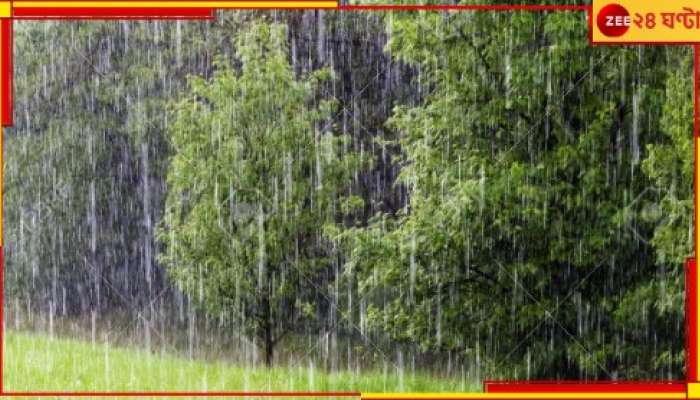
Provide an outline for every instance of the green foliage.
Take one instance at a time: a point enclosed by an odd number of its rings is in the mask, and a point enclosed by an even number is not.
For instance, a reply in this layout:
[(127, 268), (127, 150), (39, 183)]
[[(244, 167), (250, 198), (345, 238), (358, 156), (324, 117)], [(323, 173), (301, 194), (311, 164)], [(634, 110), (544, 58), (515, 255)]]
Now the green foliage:
[(216, 63), (216, 70), (211, 80), (191, 79), (191, 93), (176, 106), (175, 119), (170, 130), (170, 139), (174, 153), (167, 179), (169, 189), (160, 237), (166, 246), (161, 259), (178, 285), (212, 312), (231, 314), (244, 325), (248, 334), (257, 338), (265, 351), (267, 363), (271, 362), (272, 348), (292, 328), (300, 329), (300, 324), (311, 316), (307, 302), (319, 303), (317, 296), (325, 291), (337, 259), (335, 249), (322, 232), (323, 226), (335, 224), (340, 212), (338, 201), (353, 169), (353, 156), (341, 152), (346, 137), (332, 133), (332, 102), (315, 98), (319, 84), (330, 78), (330, 71), (322, 70), (297, 80), (288, 62), (284, 25), (253, 23), (236, 38), (237, 57), (242, 65), (239, 73), (221, 58)]
[(663, 105), (663, 114), (660, 132), (666, 141), (648, 146), (648, 156), (643, 163), (644, 171), (662, 192), (662, 198), (658, 206), (648, 217), (652, 220), (659, 222), (653, 239), (659, 263), (665, 264), (670, 263), (681, 264), (692, 251), (692, 221), (693, 211), (692, 196), (693, 168), (694, 164), (692, 135), (693, 121), (688, 116), (693, 114), (692, 83), (692, 69), (690, 57), (685, 57), (681, 62), (682, 67), (668, 73), (665, 101)]
[[(677, 324), (684, 320), (683, 306), (685, 295), (685, 287), (682, 266), (686, 258), (693, 253), (693, 169), (695, 160), (692, 135), (693, 126), (692, 63), (690, 55), (686, 52), (677, 57), (676, 67), (668, 72), (665, 80), (666, 86), (659, 131), (662, 141), (648, 145), (648, 155), (643, 164), (643, 170), (660, 194), (658, 203), (646, 208), (641, 216), (656, 225), (651, 242), (654, 248), (658, 265), (662, 266), (659, 276), (632, 292), (625, 301), (645, 304), (652, 314), (659, 316), (658, 324), (669, 323), (664, 321), (676, 321)], [(669, 349), (662, 349), (657, 360), (658, 364), (668, 363), (682, 366), (683, 354)], [(629, 314), (624, 321), (631, 324), (639, 323), (640, 315)]]
[[(384, 17), (314, 13), (235, 13), (207, 23), (17, 23), (16, 128), (6, 131), (5, 175), (6, 281), (11, 302), (71, 314), (124, 308), (150, 321), (154, 297), (166, 305), (155, 314), (182, 314), (191, 300), (255, 340), (270, 361), (274, 347), (287, 331), (308, 337), (321, 331), (355, 346), (362, 361), (396, 349), (437, 364), (443, 359), (492, 377), (669, 379), (682, 377), (683, 289), (682, 263), (692, 249), (692, 121), (691, 64), (687, 48), (590, 47), (584, 15), (577, 13), (389, 12)], [(261, 23), (259, 17), (288, 21), (289, 34), (282, 25)], [(172, 281), (188, 295), (175, 303)], [(334, 68), (305, 73), (324, 63)], [(160, 221), (157, 242), (153, 240), (155, 221)], [(164, 281), (160, 262), (173, 280)], [(385, 37), (386, 55), (378, 54)], [(388, 107), (396, 107), (387, 123)]]
[[(665, 95), (664, 64), (669, 61), (660, 50), (593, 48), (587, 44), (585, 18), (577, 14), (493, 13), (425, 13), (388, 14), (386, 21), (391, 37), (387, 49), (395, 58), (421, 69), (420, 86), (431, 90), (423, 103), (417, 107), (398, 106), (388, 124), (400, 132), (400, 183), (408, 189), (410, 200), (403, 211), (395, 215), (377, 215), (367, 226), (344, 232), (351, 265), (359, 278), (360, 293), (373, 303), (367, 313), (376, 331), (388, 331), (395, 340), (416, 344), (422, 351), (447, 352), (492, 360), (500, 367), (491, 374), (533, 378), (625, 378), (679, 376), (682, 366), (682, 327), (677, 313), (681, 308), (677, 285), (681, 264), (656, 266), (653, 250), (644, 240), (654, 233), (654, 223), (639, 216), (655, 204), (654, 192), (640, 170), (644, 143), (658, 142), (659, 111)], [(672, 115), (679, 121), (691, 120), (685, 108), (677, 108)], [(675, 250), (675, 262), (687, 247)]]

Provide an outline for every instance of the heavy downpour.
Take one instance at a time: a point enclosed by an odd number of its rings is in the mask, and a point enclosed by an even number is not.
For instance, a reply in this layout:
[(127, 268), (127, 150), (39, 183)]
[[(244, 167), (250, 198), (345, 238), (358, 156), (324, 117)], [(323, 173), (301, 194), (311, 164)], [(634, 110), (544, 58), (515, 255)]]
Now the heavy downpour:
[(693, 252), (692, 53), (685, 47), (589, 46), (585, 12), (465, 11), (306, 11), (220, 11), (213, 21), (15, 21), (15, 126), (4, 131), (4, 387), (9, 390), (126, 391), (130, 390), (267, 391), (475, 391), (484, 379), (682, 379), (684, 375), (683, 260)]

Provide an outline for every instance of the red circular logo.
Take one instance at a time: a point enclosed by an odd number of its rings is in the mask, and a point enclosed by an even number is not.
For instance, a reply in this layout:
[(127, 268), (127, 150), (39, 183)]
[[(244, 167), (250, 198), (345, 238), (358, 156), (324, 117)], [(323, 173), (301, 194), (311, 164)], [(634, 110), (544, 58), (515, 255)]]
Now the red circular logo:
[(628, 11), (622, 6), (618, 4), (608, 4), (600, 10), (597, 16), (597, 25), (600, 31), (605, 35), (609, 37), (619, 37), (626, 33), (631, 23), (631, 19)]

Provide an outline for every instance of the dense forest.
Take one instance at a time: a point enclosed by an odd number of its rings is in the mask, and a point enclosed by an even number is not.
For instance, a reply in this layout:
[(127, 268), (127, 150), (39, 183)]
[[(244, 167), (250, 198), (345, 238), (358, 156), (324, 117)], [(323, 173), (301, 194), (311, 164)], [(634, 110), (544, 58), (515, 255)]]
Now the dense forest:
[(215, 354), (235, 362), (271, 365), (310, 358), (329, 370), (398, 366), (469, 378), (626, 379), (675, 379), (683, 377), (683, 262), (692, 248), (692, 59), (686, 47), (589, 46), (584, 12), (220, 12), (214, 21), (15, 22), (15, 127), (5, 131), (5, 326), (100, 340), (101, 331), (115, 331), (120, 341), (153, 351), (164, 349), (193, 357)]

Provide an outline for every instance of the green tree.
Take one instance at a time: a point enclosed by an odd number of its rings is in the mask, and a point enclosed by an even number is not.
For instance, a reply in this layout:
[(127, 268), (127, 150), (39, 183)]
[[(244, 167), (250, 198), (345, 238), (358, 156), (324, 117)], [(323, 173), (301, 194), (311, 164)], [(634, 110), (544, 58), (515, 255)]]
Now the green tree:
[[(675, 60), (676, 68), (669, 70), (665, 79), (666, 86), (659, 132), (660, 142), (648, 145), (648, 152), (643, 164), (643, 170), (660, 193), (660, 198), (657, 204), (644, 210), (642, 217), (656, 225), (651, 242), (655, 250), (657, 264), (664, 268), (662, 278), (650, 280), (641, 286), (632, 301), (649, 303), (657, 315), (661, 315), (667, 320), (683, 322), (684, 318), (683, 304), (685, 291), (684, 276), (682, 266), (686, 258), (693, 254), (693, 170), (695, 158), (693, 154), (693, 71), (690, 51), (685, 50), (671, 53), (671, 59)], [(679, 365), (683, 360), (683, 352), (667, 350), (661, 354)], [(638, 324), (641, 316), (630, 313), (627, 320)]]
[[(394, 339), (416, 344), (421, 351), (452, 352), (469, 360), (490, 360), (499, 366), (493, 373), (504, 374), (505, 365), (515, 366), (510, 375), (525, 377), (666, 377), (680, 374), (682, 355), (682, 327), (675, 314), (663, 313), (655, 304), (637, 299), (660, 299), (664, 285), (675, 276), (656, 265), (652, 248), (644, 242), (652, 235), (654, 224), (639, 217), (639, 212), (656, 198), (640, 168), (645, 143), (658, 141), (659, 111), (665, 94), (663, 66), (672, 59), (659, 50), (595, 48), (587, 43), (585, 18), (577, 14), (485, 13), (406, 13), (387, 16), (391, 55), (422, 70), (422, 85), (429, 94), (419, 107), (397, 107), (389, 125), (402, 133), (397, 143), (403, 151), (399, 180), (411, 197), (403, 212), (377, 215), (367, 226), (346, 232), (351, 264), (359, 277), (362, 295), (371, 301), (367, 314), (377, 329), (388, 331)], [(663, 298), (664, 306), (679, 310), (678, 298)], [(649, 280), (655, 280), (654, 291), (640, 297)]]
[(211, 80), (191, 79), (191, 93), (177, 105), (170, 138), (174, 153), (167, 176), (169, 188), (164, 216), (159, 236), (166, 248), (161, 259), (178, 285), (210, 312), (231, 314), (262, 347), (266, 364), (272, 364), (275, 345), (292, 329), (300, 329), (304, 321), (313, 319), (321, 297), (332, 276), (332, 267), (337, 261), (335, 250), (322, 231), (325, 225), (333, 226), (340, 212), (338, 200), (353, 168), (353, 157), (343, 153), (345, 137), (331, 133), (330, 118), (333, 102), (315, 98), (319, 85), (330, 77), (329, 70), (320, 70), (298, 81), (289, 64), (285, 26), (277, 24), (252, 23), (237, 37), (236, 50), (241, 67), (239, 73), (220, 58), (216, 63), (216, 70)]

